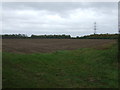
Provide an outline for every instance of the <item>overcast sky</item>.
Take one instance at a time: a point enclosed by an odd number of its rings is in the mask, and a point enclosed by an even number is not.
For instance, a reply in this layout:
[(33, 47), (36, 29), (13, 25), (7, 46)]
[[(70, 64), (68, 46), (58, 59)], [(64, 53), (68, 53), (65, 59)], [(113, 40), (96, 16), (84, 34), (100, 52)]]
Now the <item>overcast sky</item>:
[(70, 2), (72, 3), (66, 2), (56, 2), (58, 3), (52, 2), (44, 2), (46, 3), (40, 2), (35, 2), (37, 3), (29, 2), (18, 2), (20, 3), (14, 2), (9, 2), (11, 3), (5, 2), (7, 3), (2, 3), (2, 22), (3, 34), (19, 34), (17, 33), (30, 35), (33, 34), (37, 34), (41, 35), (46, 34), (65, 34), (73, 36), (81, 36), (89, 34), (93, 34), (93, 29), (94, 24), (92, 23), (96, 22), (97, 24), (97, 33), (118, 33), (118, 3), (116, 2), (75, 2), (77, 3)]

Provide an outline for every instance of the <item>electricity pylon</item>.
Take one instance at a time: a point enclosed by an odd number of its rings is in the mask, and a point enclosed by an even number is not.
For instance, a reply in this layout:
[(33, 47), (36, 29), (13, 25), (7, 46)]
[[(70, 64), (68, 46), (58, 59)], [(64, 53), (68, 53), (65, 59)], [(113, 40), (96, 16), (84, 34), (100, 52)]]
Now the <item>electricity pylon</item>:
[(96, 22), (94, 22), (94, 36), (96, 33)]

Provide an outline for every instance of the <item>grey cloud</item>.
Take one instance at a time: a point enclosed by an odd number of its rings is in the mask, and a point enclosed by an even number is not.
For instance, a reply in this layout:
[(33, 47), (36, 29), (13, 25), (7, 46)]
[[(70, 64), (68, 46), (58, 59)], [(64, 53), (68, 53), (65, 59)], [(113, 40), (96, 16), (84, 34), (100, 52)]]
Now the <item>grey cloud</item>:
[(11, 2), (4, 2), (3, 4), (3, 8), (12, 9), (30, 9), (34, 8), (32, 9), (42, 10), (47, 9), (48, 11), (50, 10), (51, 12), (51, 10), (59, 12), (59, 11), (70, 10), (76, 8), (97, 8), (102, 9), (100, 8), (104, 9), (102, 8), (107, 9), (107, 8), (112, 9), (117, 8), (117, 4), (118, 6), (117, 2), (82, 2), (84, 3), (80, 2), (81, 3), (77, 2), (58, 2), (60, 3), (56, 2), (43, 2), (37, 3), (39, 2), (35, 3), (37, 2), (13, 2), (15, 3)]
[(118, 20), (117, 13), (117, 3), (109, 2), (97, 3), (99, 2), (89, 3), (75, 3), (71, 2), (71, 3), (66, 2), (62, 3), (38, 3), (33, 3), (28, 2), (20, 3), (15, 3), (9, 2), (11, 3), (3, 3), (3, 19), (2, 17), (3, 23), (3, 33), (20, 33), (33, 34), (31, 33), (40, 34), (60, 34), (64, 33), (72, 35), (72, 36), (81, 35), (93, 33), (93, 22), (97, 22), (98, 33), (116, 33), (117, 31), (117, 18)]

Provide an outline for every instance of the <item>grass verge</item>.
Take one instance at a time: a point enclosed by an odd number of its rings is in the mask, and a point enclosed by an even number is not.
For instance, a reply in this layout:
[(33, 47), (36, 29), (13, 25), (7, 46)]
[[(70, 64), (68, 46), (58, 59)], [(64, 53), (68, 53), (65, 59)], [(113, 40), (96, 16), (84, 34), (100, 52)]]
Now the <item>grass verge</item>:
[(57, 51), (53, 53), (49, 53), (23, 54), (19, 54), (3, 52), (2, 55), (2, 63), (3, 69), (2, 73), (3, 78), (2, 85), (3, 83), (3, 88), (62, 88), (111, 88), (117, 88), (118, 86), (118, 70), (117, 51), (117, 45), (113, 45), (106, 49), (102, 49), (84, 48), (80, 49), (71, 51)]

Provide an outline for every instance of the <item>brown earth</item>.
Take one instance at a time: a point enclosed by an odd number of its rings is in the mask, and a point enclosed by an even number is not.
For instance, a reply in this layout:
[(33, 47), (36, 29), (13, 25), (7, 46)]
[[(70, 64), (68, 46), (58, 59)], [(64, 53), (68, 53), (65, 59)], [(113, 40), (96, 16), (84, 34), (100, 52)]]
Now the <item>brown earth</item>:
[(59, 50), (72, 50), (82, 48), (91, 48), (106, 49), (105, 45), (106, 46), (107, 46), (117, 42), (116, 40), (99, 39), (3, 39), (2, 42), (2, 51), (5, 52), (23, 53), (40, 53), (53, 52)]

